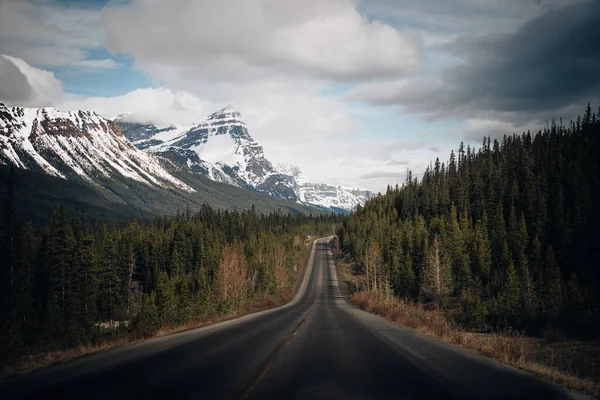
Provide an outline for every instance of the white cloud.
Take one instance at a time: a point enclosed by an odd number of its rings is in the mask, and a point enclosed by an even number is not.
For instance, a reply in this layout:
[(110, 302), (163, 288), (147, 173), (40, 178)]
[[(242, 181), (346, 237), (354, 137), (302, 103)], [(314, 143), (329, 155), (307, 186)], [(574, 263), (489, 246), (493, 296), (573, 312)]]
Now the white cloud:
[(367, 180), (383, 178), (390, 180), (395, 180), (398, 184), (397, 180), (406, 178), (406, 173), (404, 172), (399, 172), (377, 171), (373, 171), (368, 173), (361, 175), (361, 179), (367, 179)]
[[(391, 0), (307, 0), (303, 1), (287, 0), (111, 0), (104, 11), (70, 5), (62, 6), (55, 1), (0, 0), (0, 51), (16, 56), (36, 66), (82, 70), (86, 72), (124, 67), (109, 59), (89, 59), (89, 49), (106, 47), (111, 51), (131, 55), (135, 61), (134, 68), (154, 81), (154, 88), (142, 88), (114, 97), (89, 97), (63, 93), (60, 84), (50, 72), (28, 66), (10, 70), (6, 75), (29, 84), (16, 97), (26, 97), (31, 105), (53, 105), (63, 109), (92, 109), (107, 117), (129, 112), (139, 122), (192, 124), (230, 102), (241, 111), (253, 136), (262, 144), (269, 160), (297, 164), (310, 180), (382, 190), (389, 183), (401, 182), (408, 165), (417, 176), (437, 155), (444, 161), (449, 151), (433, 146), (437, 132), (419, 136), (428, 127), (412, 126), (399, 128), (396, 136), (377, 118), (388, 111), (374, 112), (375, 106), (395, 105), (404, 112), (417, 113), (430, 118), (472, 118), (463, 124), (463, 135), (478, 141), (481, 134), (494, 134), (524, 126), (527, 121), (518, 120), (515, 126), (502, 122), (514, 116), (493, 111), (474, 115), (468, 113), (470, 107), (449, 96), (448, 83), (440, 72), (456, 61), (445, 50), (461, 31), (457, 26), (488, 9), (499, 16), (490, 19), (497, 30), (530, 16), (509, 15), (514, 6), (480, 6), (471, 0), (449, 0), (461, 9), (443, 5), (440, 29), (429, 29), (438, 20), (433, 0), (424, 0), (423, 5), (403, 0), (400, 7)], [(363, 12), (370, 3), (382, 15), (396, 13), (417, 23), (388, 25), (394, 18), (380, 18), (379, 22)], [(0, 94), (15, 97), (15, 86), (3, 85)], [(432, 112), (430, 104), (432, 98), (449, 106)], [(474, 19), (464, 31), (478, 31), (483, 24)], [(328, 95), (324, 93), (336, 93), (353, 86), (345, 95)], [(533, 13), (538, 7), (524, 7)], [(355, 110), (357, 100), (364, 103)], [(0, 62), (0, 77), (5, 80)]]
[(87, 59), (87, 49), (102, 47), (104, 40), (104, 29), (100, 11), (63, 5), (57, 2), (51, 1), (36, 2), (29, 0), (1, 0), (0, 5), (0, 53), (8, 54), (25, 60), (30, 64), (43, 67), (54, 66), (70, 66), (75, 67)]
[(539, 14), (548, 8), (569, 2), (570, 4), (587, 0), (512, 0), (492, 1), (470, 0), (418, 0), (358, 0), (359, 8), (368, 15), (401, 25), (417, 25), (425, 28), (430, 32), (473, 33), (490, 32), (502, 32), (514, 29), (518, 24)]
[(34, 107), (41, 107), (55, 105), (61, 98), (63, 94), (63, 90), (61, 82), (57, 79), (52, 72), (47, 71), (37, 68), (31, 66), (21, 59), (0, 54), (0, 75), (2, 83), (0, 90), (0, 100), (10, 105), (16, 105)]
[(432, 146), (431, 142), (421, 141), (410, 141), (384, 140), (376, 138), (344, 140), (343, 136), (318, 142), (312, 141), (298, 144), (292, 147), (273, 143), (268, 148), (265, 144), (266, 156), (275, 161), (285, 161), (299, 165), (302, 172), (308, 179), (314, 182), (323, 182), (331, 184), (361, 187), (375, 191), (383, 190), (389, 184), (402, 183), (409, 167), (416, 176), (421, 174), (433, 159), (439, 157), (443, 162), (449, 155), (450, 148), (439, 149)]
[(61, 104), (61, 108), (71, 110), (78, 109), (93, 110), (106, 118), (113, 118), (121, 114), (130, 113), (130, 120), (142, 123), (153, 123), (158, 125), (183, 124), (190, 124), (200, 121), (216, 109), (217, 105), (207, 101), (202, 101), (196, 97), (184, 91), (174, 91), (169, 88), (155, 88), (137, 89), (122, 96), (108, 97), (88, 97), (72, 95), (66, 95)]
[(179, 77), (212, 80), (231, 80), (233, 72), (250, 79), (282, 74), (288, 76), (295, 74), (332, 79), (350, 80), (381, 76), (399, 76), (419, 70), (421, 61), (421, 42), (418, 36), (400, 32), (388, 25), (369, 21), (359, 14), (352, 0), (307, 1), (251, 0), (242, 2), (231, 0), (200, 0), (196, 1), (134, 1), (132, 5), (108, 7), (105, 11), (108, 47), (112, 50), (132, 55), (140, 68), (153, 74), (162, 69), (177, 69)]
[[(110, 119), (128, 111), (137, 122), (167, 125), (172, 123), (189, 124), (199, 121), (226, 104), (226, 99), (235, 98), (234, 106), (242, 112), (252, 136), (263, 145), (267, 157), (274, 163), (283, 162), (299, 165), (305, 176), (312, 181), (363, 187), (374, 191), (383, 190), (387, 184), (401, 183), (408, 164), (415, 173), (424, 170), (431, 159), (438, 155), (445, 156), (426, 138), (411, 140), (380, 140), (375, 137), (362, 137), (364, 127), (340, 97), (321, 95), (322, 85), (309, 80), (304, 80), (294, 83), (283, 80), (272, 80), (263, 94), (258, 87), (248, 84), (238, 86), (226, 84), (203, 86), (212, 93), (204, 99), (183, 90), (175, 90), (167, 87), (138, 89), (121, 96), (109, 97), (92, 97), (78, 96), (63, 92), (59, 82), (52, 73), (30, 66), (22, 60), (6, 57), (0, 57), (18, 70), (14, 75), (14, 68), (9, 71), (11, 79), (6, 81), (23, 81), (28, 84), (18, 86), (12, 93), (27, 94), (27, 99), (17, 104), (32, 106), (46, 106), (51, 105), (63, 110), (93, 110)], [(2, 95), (11, 87), (5, 84), (0, 91), (0, 100), (14, 105)], [(0, 62), (0, 76), (5, 82), (3, 71), (7, 70)]]
[[(267, 157), (274, 162), (284, 162), (299, 165), (309, 179), (313, 180), (357, 184), (359, 166), (340, 168), (341, 153), (347, 158), (346, 147), (354, 136), (364, 134), (364, 126), (343, 97), (324, 95), (329, 85), (336, 81), (363, 81), (377, 76), (401, 77), (421, 69), (422, 41), (417, 33), (399, 31), (388, 25), (367, 20), (358, 12), (353, 0), (310, 0), (301, 2), (276, 0), (218, 1), (135, 1), (131, 4), (110, 7), (103, 12), (107, 27), (107, 45), (110, 50), (129, 54), (135, 58), (135, 67), (174, 91), (186, 91), (219, 107), (230, 102), (243, 113), (252, 135), (264, 146)], [(384, 166), (385, 161), (375, 161)]]
[(520, 134), (522, 131), (516, 131), (515, 127), (510, 123), (502, 121), (481, 119), (468, 119), (463, 127), (465, 133), (465, 137), (468, 139), (480, 141), (484, 136), (489, 136), (493, 139), (502, 137), (505, 135), (509, 135), (516, 132)]
[(426, 75), (421, 77), (409, 79), (404, 79), (392, 81), (382, 81), (360, 84), (348, 91), (345, 95), (346, 99), (356, 101), (360, 101), (377, 105), (391, 105), (396, 104), (406, 106), (415, 106), (415, 109), (409, 111), (421, 111), (416, 107), (428, 104), (432, 98), (444, 94), (445, 83), (439, 78), (435, 76)]

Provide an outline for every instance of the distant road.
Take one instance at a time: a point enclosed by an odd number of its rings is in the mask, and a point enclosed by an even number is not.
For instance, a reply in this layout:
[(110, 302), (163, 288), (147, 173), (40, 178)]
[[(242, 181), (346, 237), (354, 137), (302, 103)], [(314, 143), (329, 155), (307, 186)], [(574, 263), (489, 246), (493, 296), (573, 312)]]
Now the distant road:
[(227, 398), (310, 399), (559, 399), (571, 398), (567, 391), (539, 380), (530, 375), (460, 350), (428, 337), (411, 332), (379, 317), (356, 309), (346, 304), (339, 291), (333, 259), (325, 238), (316, 242), (306, 276), (296, 298), (287, 306), (194, 330), (122, 347), (0, 380), (0, 398), (41, 398), (48, 399), (81, 398), (89, 399), (182, 398), (215, 399)]

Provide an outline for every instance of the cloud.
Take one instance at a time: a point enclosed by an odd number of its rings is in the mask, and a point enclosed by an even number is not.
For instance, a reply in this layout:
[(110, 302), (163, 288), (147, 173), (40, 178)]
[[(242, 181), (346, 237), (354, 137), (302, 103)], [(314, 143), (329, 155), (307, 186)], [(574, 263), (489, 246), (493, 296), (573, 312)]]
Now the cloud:
[(26, 77), (10, 58), (4, 56), (0, 56), (0, 82), (3, 82), (0, 86), (0, 101), (10, 104), (20, 104), (29, 100), (32, 96), (32, 89)]
[(360, 178), (363, 179), (375, 179), (384, 178), (397, 179), (402, 178), (406, 176), (406, 172), (396, 172), (378, 171), (374, 171), (361, 175)]
[(274, 0), (258, 0), (243, 2), (224, 0), (216, 2), (211, 0), (183, 1), (174, 6), (172, 1), (157, 1), (150, 2), (136, 1), (129, 5), (108, 7), (104, 14), (107, 27), (107, 42), (110, 50), (132, 55), (140, 68), (154, 75), (157, 71), (173, 69), (186, 78), (193, 74), (195, 78), (203, 75), (205, 80), (220, 81), (241, 78), (257, 79), (277, 75), (297, 75), (336, 80), (356, 80), (385, 76), (400, 76), (417, 71), (421, 66), (421, 42), (418, 36), (401, 32), (385, 24), (369, 21), (358, 13), (353, 0), (309, 0), (301, 2)]
[[(71, 6), (55, 1), (11, 0), (1, 0), (0, 5), (0, 53), (7, 54), (20, 58), (33, 65), (44, 67), (66, 66), (87, 68), (88, 49), (94, 49), (102, 47), (104, 40), (104, 29), (101, 17), (101, 13), (94, 9)], [(109, 64), (105, 62), (101, 67), (105, 68)]]
[[(376, 190), (401, 177), (399, 171), (409, 165), (416, 175), (440, 154), (444, 159), (459, 126), (465, 139), (480, 141), (483, 135), (499, 136), (542, 126), (553, 115), (568, 118), (581, 111), (582, 103), (598, 100), (600, 39), (594, 23), (598, 18), (598, 1), (572, 0), (510, 0), (494, 3), (470, 0), (324, 0), (249, 0), (241, 2), (233, 0), (109, 0), (104, 10), (85, 2), (70, 3), (54, 0), (0, 0), (0, 53), (10, 54), (25, 65), (0, 57), (0, 96), (25, 105), (53, 105), (63, 109), (92, 109), (109, 118), (129, 111), (133, 120), (160, 124), (193, 123), (231, 102), (245, 117), (251, 133), (263, 146), (269, 160), (298, 164), (310, 180), (365, 187)], [(82, 87), (79, 71), (88, 72), (115, 70), (104, 75), (121, 79), (119, 68), (132, 75), (139, 71), (155, 86), (103, 98), (66, 94), (52, 73), (29, 66), (58, 70), (68, 87)], [(105, 50), (132, 56), (134, 72), (112, 60)], [(389, 115), (395, 110), (423, 117)], [(429, 124), (434, 119), (449, 121), (450, 133), (441, 120)]]
[(361, 101), (380, 106), (394, 105), (397, 104), (406, 108), (406, 111), (413, 112), (421, 112), (425, 113), (429, 104), (436, 101), (436, 96), (444, 95), (445, 82), (438, 76), (427, 76), (390, 81), (379, 81), (357, 85), (345, 93), (344, 96), (347, 100), (354, 101)]
[(123, 66), (117, 63), (111, 59), (85, 59), (87, 60), (82, 60), (74, 64), (75, 66), (91, 70), (99, 70), (112, 69), (117, 68)]
[(356, 149), (352, 148), (347, 149), (346, 156), (350, 158), (355, 158), (360, 157), (374, 160), (383, 161), (388, 163), (402, 155), (404, 159), (409, 154), (432, 152), (440, 152), (439, 147), (431, 146), (427, 141), (421, 140), (386, 141), (369, 140), (371, 141), (363, 141), (361, 148), (359, 153), (355, 153)]
[(534, 124), (539, 125), (553, 116), (571, 118), (589, 101), (595, 102), (599, 101), (600, 77), (597, 72), (600, 68), (600, 31), (597, 27), (597, 22), (600, 18), (600, 1), (580, 1), (545, 8), (543, 12), (525, 23), (513, 32), (482, 35), (463, 35), (447, 48), (462, 64), (448, 68), (441, 76), (424, 76), (360, 85), (347, 92), (347, 99), (360, 100), (377, 105), (399, 105), (403, 112), (418, 113), (430, 118), (468, 118), (478, 122), (471, 122), (467, 135), (472, 133), (474, 123), (482, 127), (481, 121), (495, 121), (486, 123), (488, 129), (510, 128), (504, 123), (509, 121), (518, 125)]
[(409, 165), (411, 161), (407, 160), (397, 160), (393, 159), (395, 160), (390, 160), (385, 164), (392, 166), (400, 166)]
[[(399, 25), (415, 26), (433, 33), (462, 33), (501, 32), (513, 30), (515, 26), (538, 15), (549, 8), (565, 3), (565, 0), (513, 0), (491, 1), (455, 0), (422, 0), (418, 1), (408, 0), (360, 0), (358, 4), (361, 11), (374, 18)], [(577, 0), (568, 0), (572, 3)]]
[(468, 119), (463, 127), (466, 139), (476, 141), (480, 141), (485, 136), (489, 136), (493, 139), (498, 138), (515, 133), (519, 134), (527, 130), (526, 128), (522, 127), (520, 129), (516, 127), (511, 123), (502, 121), (479, 119)]
[(0, 100), (8, 105), (36, 107), (50, 106), (56, 104), (61, 98), (63, 94), (62, 83), (56, 79), (53, 73), (37, 68), (31, 66), (21, 59), (0, 54), (0, 90)]
[[(337, 177), (356, 177), (352, 169), (339, 173), (335, 151), (346, 147), (349, 142), (343, 138), (348, 134), (363, 128), (362, 123), (351, 115), (346, 106), (339, 98), (321, 95), (318, 90), (322, 87), (306, 81), (293, 83), (271, 81), (273, 91), (267, 90), (262, 94), (260, 86), (246, 85), (238, 86), (232, 85), (206, 86), (207, 90), (212, 90), (211, 95), (203, 98), (184, 90), (177, 90), (166, 87), (138, 89), (120, 96), (104, 97), (90, 97), (64, 93), (60, 83), (51, 72), (30, 66), (22, 60), (11, 57), (0, 56), (0, 77), (4, 83), (0, 89), (0, 100), (10, 105), (19, 105), (36, 107), (53, 106), (63, 110), (93, 110), (107, 118), (113, 118), (120, 114), (129, 113), (129, 119), (136, 122), (163, 125), (197, 123), (235, 98), (234, 106), (241, 111), (252, 136), (264, 146), (267, 157), (274, 162), (285, 162), (300, 165), (311, 179), (327, 182)], [(355, 148), (354, 153), (362, 149)]]
[(61, 107), (65, 109), (80, 109), (93, 110), (106, 118), (113, 118), (121, 114), (130, 114), (127, 119), (132, 122), (145, 123), (152, 123), (163, 126), (174, 124), (192, 124), (200, 121), (217, 109), (217, 105), (200, 99), (184, 91), (175, 91), (162, 87), (160, 88), (152, 88), (138, 89), (121, 96), (109, 97), (88, 97), (69, 95), (61, 102)]

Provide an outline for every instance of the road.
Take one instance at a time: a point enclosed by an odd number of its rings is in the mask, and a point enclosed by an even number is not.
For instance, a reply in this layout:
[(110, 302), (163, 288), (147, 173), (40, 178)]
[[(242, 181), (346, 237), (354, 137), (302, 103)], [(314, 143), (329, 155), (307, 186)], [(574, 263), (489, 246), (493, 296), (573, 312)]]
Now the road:
[(340, 295), (332, 256), (325, 239), (319, 239), (315, 244), (304, 279), (296, 297), (286, 306), (193, 330), (117, 348), (0, 380), (0, 398), (84, 398), (91, 399), (174, 398), (232, 399), (239, 398), (262, 399), (450, 399), (560, 399), (575, 398), (565, 390), (537, 379), (530, 375), (448, 345), (435, 339), (411, 332), (384, 319), (349, 306)]

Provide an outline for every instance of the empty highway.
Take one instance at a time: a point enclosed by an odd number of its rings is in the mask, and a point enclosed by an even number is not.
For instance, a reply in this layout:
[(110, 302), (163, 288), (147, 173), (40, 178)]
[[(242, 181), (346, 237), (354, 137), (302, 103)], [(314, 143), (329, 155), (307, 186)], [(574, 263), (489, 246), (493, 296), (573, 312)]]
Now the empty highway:
[(374, 315), (356, 309), (345, 302), (339, 291), (333, 260), (326, 239), (320, 239), (315, 244), (304, 280), (296, 297), (286, 306), (186, 332), (120, 347), (0, 380), (0, 398), (47, 398), (130, 399), (134, 398), (263, 399), (557, 399), (575, 398), (565, 390), (524, 373), (403, 328)]

